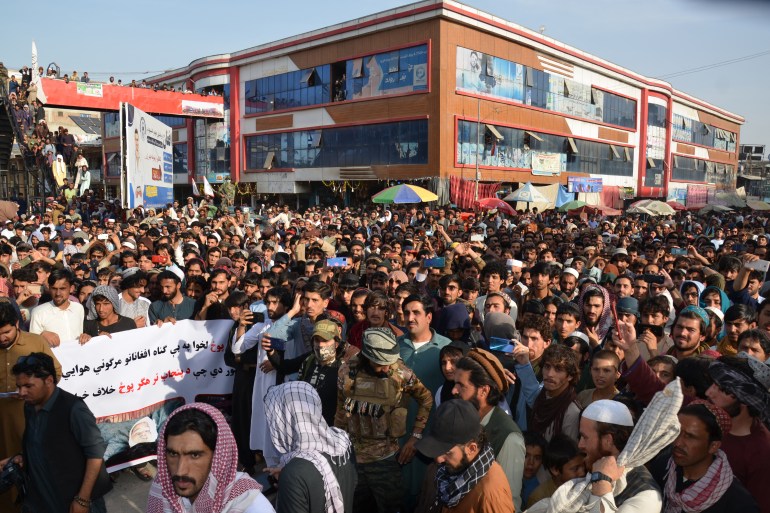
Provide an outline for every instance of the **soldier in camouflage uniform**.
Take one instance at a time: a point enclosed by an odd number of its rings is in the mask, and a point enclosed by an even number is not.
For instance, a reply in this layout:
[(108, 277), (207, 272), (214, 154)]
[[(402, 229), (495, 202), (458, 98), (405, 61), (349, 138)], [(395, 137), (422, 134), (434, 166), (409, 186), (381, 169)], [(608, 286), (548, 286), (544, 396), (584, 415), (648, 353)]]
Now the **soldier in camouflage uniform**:
[(418, 410), (411, 437), (421, 439), (433, 402), (431, 393), (400, 359), (396, 338), (389, 328), (369, 328), (364, 332), (362, 352), (341, 365), (338, 377), (338, 398), (335, 425), (348, 431), (354, 444), (359, 481), (355, 492), (354, 511), (376, 511), (380, 513), (394, 513), (402, 510), (403, 484), (401, 467), (396, 460), (396, 455), (400, 449), (398, 438), (406, 434), (407, 405), (410, 397), (418, 403)]
[(233, 206), (234, 204), (236, 189), (235, 185), (231, 182), (231, 178), (229, 176), (225, 176), (223, 184), (219, 188), (218, 192), (221, 198), (221, 209), (224, 211), (229, 211), (229, 208)]

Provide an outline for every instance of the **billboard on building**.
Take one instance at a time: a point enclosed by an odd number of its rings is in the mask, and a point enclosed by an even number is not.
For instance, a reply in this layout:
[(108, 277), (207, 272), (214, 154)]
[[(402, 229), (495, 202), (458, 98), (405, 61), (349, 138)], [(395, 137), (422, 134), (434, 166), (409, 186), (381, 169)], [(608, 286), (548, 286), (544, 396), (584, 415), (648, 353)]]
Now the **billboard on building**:
[(122, 202), (125, 208), (134, 208), (141, 205), (148, 209), (162, 207), (173, 201), (173, 163), (172, 128), (166, 125), (139, 109), (128, 103), (121, 103), (121, 146), (123, 150), (123, 173), (121, 183)]
[(574, 192), (591, 193), (602, 192), (603, 186), (603, 182), (602, 178), (594, 178), (570, 176), (568, 178), (568, 192)]

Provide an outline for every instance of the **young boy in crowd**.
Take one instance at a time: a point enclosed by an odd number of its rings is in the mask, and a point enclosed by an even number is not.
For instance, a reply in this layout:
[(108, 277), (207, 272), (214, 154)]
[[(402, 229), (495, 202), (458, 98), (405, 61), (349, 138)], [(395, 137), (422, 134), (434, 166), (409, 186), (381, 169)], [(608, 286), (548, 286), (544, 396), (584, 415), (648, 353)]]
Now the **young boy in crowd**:
[(586, 472), (584, 461), (585, 455), (579, 451), (577, 444), (568, 436), (560, 434), (554, 436), (545, 449), (543, 464), (551, 476), (551, 479), (540, 484), (529, 496), (525, 507), (529, 508), (542, 499), (551, 497), (555, 490), (565, 482), (572, 479), (585, 477)]
[(603, 399), (611, 399), (620, 392), (615, 386), (621, 374), (619, 373), (620, 361), (616, 353), (610, 350), (601, 350), (593, 355), (590, 369), (592, 378), (595, 388), (591, 388), (581, 391), (577, 396), (577, 401), (583, 410), (592, 402)]
[(542, 465), (547, 442), (540, 434), (528, 431), (524, 433), (525, 451), (525, 462), (523, 474), (522, 495), (522, 504), (527, 504), (529, 497), (532, 493), (540, 484), (538, 478), (538, 473)]
[(658, 355), (648, 360), (647, 362), (660, 381), (666, 385), (668, 384), (676, 378), (676, 368), (677, 360), (673, 356), (667, 355)]

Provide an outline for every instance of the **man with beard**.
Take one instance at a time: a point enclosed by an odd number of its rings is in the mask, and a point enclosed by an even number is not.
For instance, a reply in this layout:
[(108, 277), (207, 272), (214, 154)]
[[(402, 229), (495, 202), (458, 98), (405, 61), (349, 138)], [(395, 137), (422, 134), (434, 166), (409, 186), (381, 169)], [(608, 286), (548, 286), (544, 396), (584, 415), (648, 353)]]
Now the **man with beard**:
[[(622, 403), (611, 400), (600, 400), (590, 404), (583, 413), (579, 423), (579, 449), (585, 453), (585, 466), (591, 473), (591, 501), (599, 503), (594, 511), (643, 512), (660, 512), (662, 505), (662, 498), (658, 487), (651, 475), (644, 465), (640, 465), (627, 472), (617, 465), (617, 457), (625, 447), (633, 429), (634, 423), (629, 409)], [(616, 482), (625, 475), (626, 486), (619, 493), (613, 492), (617, 487)]]
[(481, 422), (494, 453), (495, 460), (500, 464), (507, 478), (516, 510), (520, 510), (522, 505), (521, 492), (525, 455), (524, 439), (519, 428), (508, 413), (499, 406), (509, 386), (503, 367), (498, 358), (491, 353), (479, 348), (472, 348), (466, 356), (457, 362), (454, 374), (454, 385), (453, 392), (456, 397), (470, 402), (477, 408)]
[(770, 481), (770, 467), (767, 463), (770, 459), (770, 431), (766, 428), (770, 421), (770, 381), (766, 365), (755, 358), (742, 355), (736, 356), (722, 356), (707, 369), (714, 383), (705, 393), (709, 401), (728, 412), (732, 420), (732, 426), (729, 432), (723, 436), (722, 447), (736, 476), (752, 495), (758, 503), (762, 512), (770, 512), (770, 495), (767, 491), (767, 486)]
[(268, 359), (268, 354), (262, 342), (265, 334), (285, 340), (293, 317), (299, 313), (299, 301), (296, 301), (296, 308), (292, 308), (292, 298), (290, 292), (284, 288), (276, 287), (267, 291), (264, 297), (267, 317), (263, 322), (255, 321), (254, 314), (251, 317), (253, 324), (232, 346), (235, 363), (254, 368), (253, 388), (250, 392), (251, 401), (250, 410), (251, 411), (249, 445), (251, 450), (261, 452), (268, 466), (274, 466), (278, 464), (277, 455), (269, 441), (270, 434), (267, 429), (263, 399), (269, 388), (282, 381)]
[(211, 513), (223, 511), (240, 511), (252, 513), (274, 513), (273, 508), (261, 492), (261, 486), (248, 475), (237, 471), (237, 450), (235, 440), (224, 416), (213, 406), (202, 403), (191, 403), (175, 410), (168, 418), (158, 438), (158, 473), (150, 489), (146, 510), (149, 513), (163, 513), (173, 511), (194, 511), (204, 513)]
[(696, 400), (680, 410), (678, 417), (680, 424), (680, 433), (673, 445), (673, 451), (664, 480), (657, 479), (664, 491), (664, 511), (678, 513), (684, 511), (710, 513), (737, 511), (755, 513), (759, 512), (756, 502), (733, 473), (725, 453), (721, 450), (722, 438), (731, 430), (731, 420), (729, 415), (721, 408), (702, 400)]
[(227, 270), (219, 268), (213, 270), (210, 274), (208, 288), (208, 293), (203, 297), (196, 301), (194, 319), (199, 320), (230, 319), (229, 314), (224, 306), (224, 302), (229, 295), (229, 274)]
[(67, 269), (57, 269), (50, 274), (48, 278), (49, 291), (52, 298), (51, 302), (40, 305), (32, 310), (30, 324), (30, 333), (38, 334), (44, 337), (52, 347), (58, 347), (61, 341), (76, 340), (83, 332), (84, 310), (82, 305), (69, 300), (74, 278), (72, 272)]
[(436, 411), (434, 423), (427, 436), (418, 442), (417, 447), (422, 454), (433, 459), (439, 465), (436, 477), (436, 502), (444, 513), (513, 513), (515, 509), (511, 491), (505, 474), (499, 464), (495, 461), (494, 452), (479, 421), (479, 413), (470, 402), (459, 399), (443, 402)]
[(602, 344), (610, 328), (612, 320), (610, 313), (609, 297), (606, 289), (597, 285), (588, 285), (584, 290), (580, 298), (579, 305), (582, 315), (581, 326), (580, 330), (589, 337), (590, 344), (592, 349)]
[(334, 418), (337, 408), (337, 377), (340, 366), (358, 353), (359, 349), (342, 340), (339, 325), (331, 320), (321, 320), (315, 324), (313, 335), (313, 353), (304, 360), (298, 374), (298, 380), (308, 382), (318, 393), (322, 407), (322, 416), (330, 426), (334, 424)]
[(335, 426), (344, 429), (349, 433), (354, 444), (359, 480), (354, 499), (354, 511), (378, 511), (382, 513), (393, 513), (401, 511), (404, 488), (402, 469), (395, 455), (403, 452), (408, 448), (399, 446), (399, 438), (407, 434), (406, 410), (410, 397), (418, 403), (418, 410), (408, 445), (409, 450), (414, 451), (414, 443), (421, 438), (433, 403), (431, 393), (399, 357), (399, 347), (393, 334), (388, 328), (370, 328), (364, 332), (362, 352), (340, 366), (338, 377), (338, 393)]
[[(576, 401), (575, 386), (579, 376), (578, 354), (564, 345), (549, 345), (542, 354), (542, 389), (535, 400), (528, 421), (528, 430), (541, 434), (546, 440), (550, 440), (555, 434), (562, 433), (577, 441), (578, 437), (578, 423), (580, 416), (580, 408)], [(524, 373), (521, 379), (532, 379), (532, 375)]]
[(149, 308), (148, 312), (150, 324), (156, 324), (160, 325), (165, 322), (173, 322), (180, 320), (193, 319), (196, 301), (183, 295), (181, 291), (181, 279), (174, 273), (170, 271), (163, 271), (158, 274), (157, 281), (161, 291), (161, 299), (154, 301)]
[[(54, 356), (48, 343), (44, 338), (21, 330), (18, 314), (13, 304), (4, 300), (0, 305), (0, 365), (4, 369), (11, 369), (19, 359), (34, 352), (44, 353), (52, 357), (56, 371), (56, 380), (61, 377), (61, 366)], [(0, 458), (6, 457), (17, 454), (21, 451), (24, 428), (24, 403), (14, 394), (17, 390), (16, 383), (12, 376), (4, 373), (0, 377), (0, 393), (4, 394), (0, 399)], [(0, 495), (0, 512), (17, 511), (12, 506), (15, 499), (15, 492), (7, 492)]]
[(570, 301), (574, 299), (577, 295), (577, 283), (579, 276), (578, 271), (570, 267), (565, 267), (561, 274), (559, 282), (559, 288), (562, 294)]

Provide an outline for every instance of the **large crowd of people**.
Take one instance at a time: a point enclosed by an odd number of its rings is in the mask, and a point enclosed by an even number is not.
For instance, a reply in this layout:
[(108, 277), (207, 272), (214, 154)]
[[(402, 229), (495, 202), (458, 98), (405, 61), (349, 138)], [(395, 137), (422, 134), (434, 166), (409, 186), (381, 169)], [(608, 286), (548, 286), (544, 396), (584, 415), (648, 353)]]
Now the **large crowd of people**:
[[(500, 512), (549, 511), (770, 512), (770, 368), (770, 282), (766, 281), (770, 216), (746, 209), (716, 216), (685, 211), (666, 216), (573, 216), (553, 210), (520, 212), (511, 217), (495, 210), (471, 212), (433, 205), (384, 205), (311, 207), (299, 213), (286, 206), (264, 206), (256, 212), (191, 198), (156, 209), (127, 210), (69, 187), (70, 192), (49, 200), (44, 213), (8, 219), (0, 235), (0, 349), (0, 458), (5, 466), (20, 465), (29, 482), (24, 502), (28, 511), (102, 511), (110, 485), (103, 463), (125, 449), (93, 416), (83, 402), (56, 386), (62, 372), (52, 348), (77, 340), (88, 353), (90, 338), (181, 320), (232, 319), (222, 363), (234, 370), (232, 402), (226, 412), (204, 403), (191, 403), (154, 417), (158, 462), (132, 467), (137, 477), (153, 480), (146, 511), (351, 512)], [(257, 484), (253, 476), (269, 474), (270, 491)], [(0, 511), (15, 511), (16, 505), (2, 495)]]

